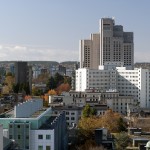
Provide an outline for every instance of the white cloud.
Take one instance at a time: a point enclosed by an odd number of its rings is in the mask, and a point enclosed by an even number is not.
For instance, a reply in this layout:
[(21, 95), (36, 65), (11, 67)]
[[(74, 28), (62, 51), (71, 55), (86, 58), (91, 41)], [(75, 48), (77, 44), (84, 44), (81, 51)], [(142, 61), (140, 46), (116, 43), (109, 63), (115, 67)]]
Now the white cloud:
[(13, 46), (5, 45), (0, 45), (0, 61), (13, 61), (22, 60), (26, 61), (30, 60), (49, 61), (56, 61), (60, 62), (65, 61), (78, 61), (78, 50), (68, 50), (54, 49), (42, 47), (25, 46), (17, 45)]
[[(4, 45), (0, 44), (0, 61), (15, 61), (20, 60), (27, 61), (31, 60), (40, 61), (56, 61), (60, 62), (65, 61), (77, 61), (80, 59), (78, 59), (79, 57), (78, 50), (68, 50), (56, 49), (52, 49), (48, 47), (42, 47), (18, 45)], [(150, 60), (150, 53), (142, 51), (140, 52), (135, 51), (135, 58), (134, 62), (149, 62)]]

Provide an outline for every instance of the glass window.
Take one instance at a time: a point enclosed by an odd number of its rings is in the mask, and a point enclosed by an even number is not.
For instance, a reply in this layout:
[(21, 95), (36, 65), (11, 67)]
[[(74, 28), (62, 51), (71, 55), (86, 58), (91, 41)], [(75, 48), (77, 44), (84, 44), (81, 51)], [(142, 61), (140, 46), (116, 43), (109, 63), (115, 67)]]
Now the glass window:
[(29, 149), (29, 146), (24, 147), (27, 149)]
[(26, 139), (29, 139), (29, 135), (26, 135)]
[(51, 139), (51, 135), (46, 135), (46, 139)]
[(9, 139), (12, 139), (12, 135), (9, 135)]
[(46, 150), (50, 150), (51, 149), (50, 146), (46, 146)]
[(43, 150), (43, 146), (39, 145), (38, 148), (38, 150)]
[(71, 117), (71, 120), (75, 120), (75, 118), (73, 117)]
[(38, 135), (38, 139), (43, 139), (43, 135)]
[(69, 112), (66, 112), (66, 115), (69, 115)]
[(18, 139), (21, 139), (21, 137), (22, 136), (18, 135)]

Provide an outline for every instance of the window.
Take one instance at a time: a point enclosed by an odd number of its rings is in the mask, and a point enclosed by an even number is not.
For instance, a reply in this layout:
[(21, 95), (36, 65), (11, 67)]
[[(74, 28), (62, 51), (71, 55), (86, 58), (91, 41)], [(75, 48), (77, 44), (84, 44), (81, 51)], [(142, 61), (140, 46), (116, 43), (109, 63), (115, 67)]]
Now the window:
[(27, 149), (29, 149), (29, 146), (24, 147)]
[(26, 125), (26, 128), (29, 128), (29, 125)]
[(51, 135), (46, 135), (46, 139), (51, 139)]
[(38, 150), (43, 150), (43, 146), (39, 145), (38, 148)]
[(46, 146), (46, 150), (50, 150), (51, 149), (50, 146)]
[(69, 112), (66, 112), (66, 115), (69, 115)]
[(12, 125), (9, 125), (10, 128), (12, 128)]
[(18, 139), (21, 139), (21, 137), (22, 136), (18, 135)]
[(29, 135), (26, 135), (26, 139), (29, 139)]
[(71, 117), (71, 120), (75, 120), (75, 118), (73, 117)]
[(12, 135), (9, 135), (9, 139), (12, 139)]
[(43, 139), (43, 135), (38, 135), (38, 139)]
[(20, 125), (18, 125), (17, 128), (20, 128)]

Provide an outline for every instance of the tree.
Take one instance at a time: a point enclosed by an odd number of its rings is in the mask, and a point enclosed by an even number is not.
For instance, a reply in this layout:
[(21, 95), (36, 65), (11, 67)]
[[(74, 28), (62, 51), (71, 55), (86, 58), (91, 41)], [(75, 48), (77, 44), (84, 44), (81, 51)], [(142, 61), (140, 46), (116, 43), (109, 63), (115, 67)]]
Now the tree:
[(48, 93), (50, 95), (57, 95), (57, 92), (54, 90), (49, 90)]
[(64, 79), (64, 83), (68, 83), (71, 87), (71, 79), (72, 81), (71, 77), (65, 76)]
[(40, 96), (44, 93), (43, 92), (42, 90), (37, 88), (38, 87), (33, 87), (32, 90), (32, 95), (35, 96)]
[(129, 144), (130, 143), (130, 139), (127, 133), (125, 132), (119, 132), (121, 133), (117, 133), (115, 136), (115, 145), (117, 150), (122, 150), (126, 149), (126, 148)]
[(119, 132), (123, 131), (127, 131), (127, 123), (123, 120), (124, 119), (120, 117), (118, 121), (118, 130)]
[(8, 76), (13, 76), (11, 72), (9, 72), (5, 75)]
[(90, 117), (91, 116), (96, 115), (96, 109), (92, 108), (87, 104), (84, 108), (82, 112), (82, 117)]
[(19, 83), (15, 84), (13, 84), (13, 91), (14, 93), (18, 93), (19, 91)]
[(72, 88), (71, 87), (68, 83), (62, 83), (62, 84), (58, 86), (56, 90), (58, 94), (61, 94), (63, 92), (70, 92), (68, 91)]
[(120, 132), (121, 126), (123, 126), (123, 122), (124, 124), (126, 123), (122, 120), (121, 119), (122, 123), (120, 123), (121, 115), (118, 113), (114, 112), (110, 109), (109, 111), (108, 109), (102, 117), (101, 116), (102, 126), (106, 128), (111, 132)]
[(33, 79), (33, 83), (46, 83), (48, 78), (49, 78), (49, 73), (42, 73), (35, 79)]
[(111, 110), (107, 110), (104, 115), (99, 117), (97, 116), (91, 115), (90, 112), (91, 112), (90, 107), (89, 105), (86, 105), (83, 111), (81, 119), (79, 121), (78, 126), (80, 130), (81, 135), (86, 139), (91, 138), (93, 134), (95, 129), (104, 127), (110, 132), (119, 132), (123, 130), (124, 131), (126, 126), (126, 122), (124, 122), (121, 116), (119, 115), (121, 114), (116, 113)]
[(91, 139), (93, 137), (94, 131), (95, 129), (103, 127), (102, 124), (101, 120), (100, 118), (95, 116), (90, 116), (92, 117), (81, 117), (81, 119), (79, 121), (78, 125), (80, 136), (84, 138), (82, 139)]
[(8, 73), (5, 78), (4, 84), (6, 84), (4, 85), (9, 87), (7, 88), (10, 93), (13, 89), (14, 79), (14, 75), (13, 77), (11, 73)]
[(56, 84), (54, 78), (52, 77), (50, 77), (46, 85), (46, 86), (48, 90), (55, 89), (56, 88)]
[(64, 77), (58, 73), (57, 72), (54, 76), (54, 80), (57, 88), (61, 83), (65, 82), (64, 81)]
[(97, 146), (95, 142), (96, 141), (94, 141), (90, 139), (91, 140), (88, 140), (82, 145), (78, 147), (77, 146), (77, 150), (107, 150), (102, 146)]

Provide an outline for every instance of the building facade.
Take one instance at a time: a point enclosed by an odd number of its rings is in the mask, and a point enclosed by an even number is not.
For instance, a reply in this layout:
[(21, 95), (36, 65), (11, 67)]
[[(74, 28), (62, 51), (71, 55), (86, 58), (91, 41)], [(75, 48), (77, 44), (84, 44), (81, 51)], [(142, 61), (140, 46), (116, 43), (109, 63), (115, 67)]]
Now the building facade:
[(29, 81), (28, 76), (28, 69), (27, 62), (15, 62), (15, 80), (16, 84), (19, 83), (25, 83)]
[(81, 68), (76, 71), (76, 91), (84, 91), (87, 89), (100, 89), (105, 91), (112, 90), (117, 90), (121, 96), (132, 96), (139, 102), (141, 107), (146, 107), (146, 108), (150, 107), (150, 71), (147, 69), (136, 68), (133, 70), (128, 70), (124, 67), (113, 67), (113, 64), (112, 66), (106, 65), (107, 66), (102, 69), (98, 69), (100, 70), (93, 69)]
[(28, 66), (27, 62), (23, 62), (21, 61), (19, 62), (15, 62), (15, 83), (18, 84), (27, 84), (29, 87), (30, 93), (32, 90), (32, 67), (30, 66)]

